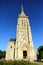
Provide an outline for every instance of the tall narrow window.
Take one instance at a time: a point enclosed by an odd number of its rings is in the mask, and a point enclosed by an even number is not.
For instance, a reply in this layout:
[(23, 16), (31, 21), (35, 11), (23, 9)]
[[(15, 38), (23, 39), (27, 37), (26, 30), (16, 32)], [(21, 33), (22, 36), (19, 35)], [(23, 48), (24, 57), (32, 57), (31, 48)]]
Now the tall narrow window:
[(25, 20), (22, 20), (22, 26), (25, 26)]
[(14, 50), (14, 59), (15, 57), (15, 48)]
[(25, 19), (24, 21), (24, 28), (25, 26)]
[(23, 25), (23, 19), (22, 21), (22, 27)]

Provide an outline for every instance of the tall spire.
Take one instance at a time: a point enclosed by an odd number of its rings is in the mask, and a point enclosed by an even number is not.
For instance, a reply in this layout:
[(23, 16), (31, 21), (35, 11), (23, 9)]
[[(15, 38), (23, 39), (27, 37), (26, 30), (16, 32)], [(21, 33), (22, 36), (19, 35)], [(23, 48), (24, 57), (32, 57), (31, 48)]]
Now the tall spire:
[(20, 17), (23, 16), (27, 17), (24, 12), (23, 5), (21, 5), (21, 13), (19, 15)]
[(22, 4), (21, 8), (21, 12), (23, 12), (24, 11), (23, 6)]
[(24, 9), (23, 10), (23, 5), (21, 5), (21, 16), (25, 16)]

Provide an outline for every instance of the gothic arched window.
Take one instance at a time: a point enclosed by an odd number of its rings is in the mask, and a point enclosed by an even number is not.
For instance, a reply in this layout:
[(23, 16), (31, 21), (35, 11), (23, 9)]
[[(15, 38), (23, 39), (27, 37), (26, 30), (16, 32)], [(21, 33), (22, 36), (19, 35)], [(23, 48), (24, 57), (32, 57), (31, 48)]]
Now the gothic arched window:
[(22, 26), (25, 26), (25, 20), (22, 19)]
[(22, 27), (23, 25), (23, 19), (22, 21)]

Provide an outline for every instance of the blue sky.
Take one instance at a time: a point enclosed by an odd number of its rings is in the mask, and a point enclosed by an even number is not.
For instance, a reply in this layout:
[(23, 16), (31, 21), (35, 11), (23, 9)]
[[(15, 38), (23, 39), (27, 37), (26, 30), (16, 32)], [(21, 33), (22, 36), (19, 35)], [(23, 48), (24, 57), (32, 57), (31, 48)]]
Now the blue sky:
[(17, 22), (17, 18), (21, 10), (21, 5), (23, 5), (25, 14), (28, 16), (29, 16), (30, 23), (32, 34), (32, 36), (34, 44), (35, 49), (37, 50), (38, 47), (42, 45), (43, 45), (43, 0), (0, 0), (0, 49), (2, 50), (6, 50), (8, 45), (8, 42), (10, 38), (16, 38), (16, 30)]

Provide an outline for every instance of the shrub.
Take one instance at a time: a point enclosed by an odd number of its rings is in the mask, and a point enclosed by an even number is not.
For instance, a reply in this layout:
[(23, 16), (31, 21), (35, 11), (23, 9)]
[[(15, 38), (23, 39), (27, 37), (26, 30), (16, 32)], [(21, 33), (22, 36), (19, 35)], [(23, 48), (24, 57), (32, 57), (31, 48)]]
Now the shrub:
[(0, 51), (0, 59), (4, 58), (2, 59), (4, 59), (6, 54), (6, 52), (1, 50)]
[(24, 60), (20, 61), (0, 61), (0, 65), (39, 65), (35, 63), (30, 63), (27, 61), (22, 61)]

